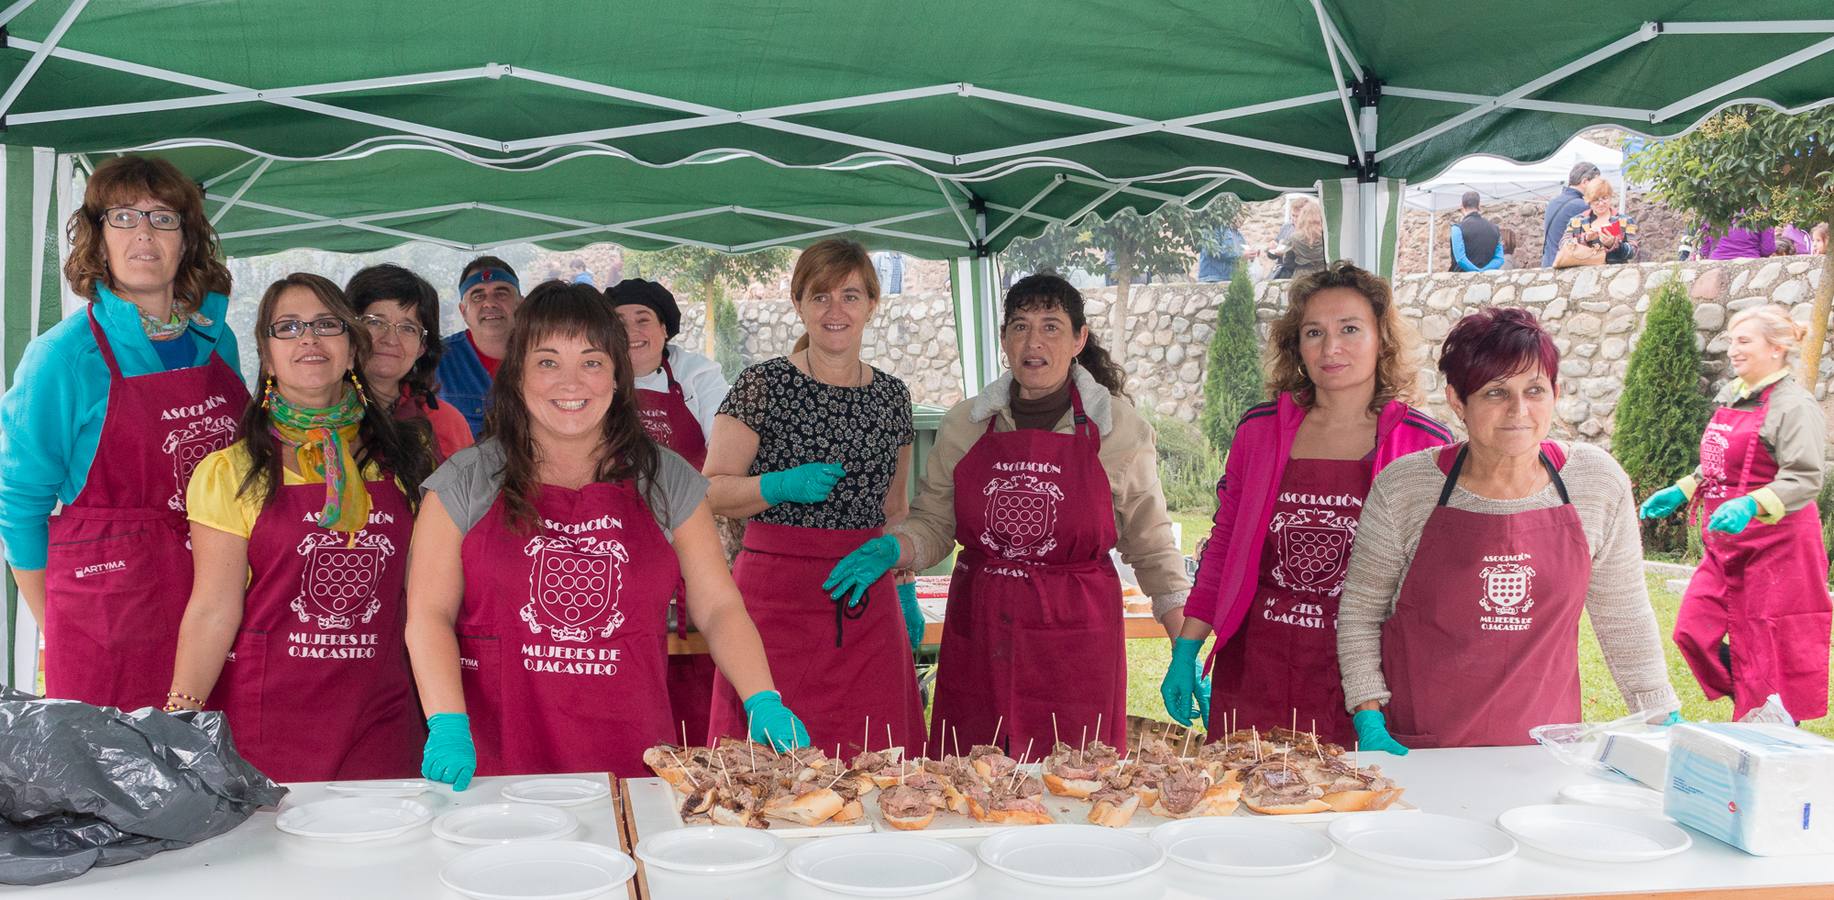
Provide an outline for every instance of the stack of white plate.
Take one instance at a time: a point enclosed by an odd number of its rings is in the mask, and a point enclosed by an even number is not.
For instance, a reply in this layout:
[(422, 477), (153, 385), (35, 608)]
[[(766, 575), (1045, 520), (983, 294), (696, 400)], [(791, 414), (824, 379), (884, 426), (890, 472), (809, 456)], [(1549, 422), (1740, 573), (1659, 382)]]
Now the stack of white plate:
[(434, 815), (428, 807), (415, 801), (393, 797), (353, 797), (329, 799), (290, 807), (281, 811), (276, 820), (276, 827), (283, 832), (318, 840), (346, 843), (383, 840), (403, 835), (427, 823)]
[(609, 847), (575, 841), (509, 843), (485, 847), (463, 854), (442, 868), (439, 880), (450, 889), (478, 900), (584, 900), (604, 894), (624, 883), (636, 872), (636, 864), (626, 855)]
[(457, 843), (474, 845), (553, 840), (572, 834), (579, 826), (578, 819), (564, 809), (525, 803), (497, 803), (465, 806), (444, 814), (433, 822), (432, 832), (435, 836)]
[(975, 858), (964, 849), (940, 840), (902, 834), (870, 833), (838, 836), (807, 841), (788, 854), (787, 869), (794, 876), (814, 886), (842, 894), (867, 897), (901, 897), (927, 893), (958, 884), (972, 876), (976, 868)]
[(1145, 835), (1092, 825), (1056, 824), (1011, 828), (983, 840), (978, 849), (979, 858), (990, 867), (1018, 879), (1051, 886), (1086, 887), (1116, 884), (1138, 878), (1157, 870), (1166, 860), (1166, 850)]
[(1336, 848), (1322, 833), (1295, 825), (1233, 817), (1203, 817), (1170, 822), (1153, 829), (1150, 838), (1162, 847), (1171, 861), (1205, 872), (1235, 876), (1272, 876), (1290, 874), (1317, 866), (1332, 858)]
[(780, 860), (788, 851), (783, 841), (768, 832), (755, 829), (722, 826), (672, 828), (642, 838), (634, 849), (637, 859), (654, 868), (689, 874), (724, 875), (760, 868)]
[(1603, 807), (1566, 804), (1550, 804), (1520, 807), (1506, 811), (1498, 817), (1498, 825), (1521, 842), (1546, 853), (1583, 860), (1615, 863), (1652, 861), (1680, 853), (1691, 847), (1692, 839), (1685, 831), (1658, 815)]
[(1420, 813), (1373, 812), (1339, 819), (1328, 825), (1327, 834), (1340, 846), (1373, 861), (1401, 867), (1434, 870), (1451, 870), (1481, 867), (1509, 859), (1519, 851), (1516, 841), (1496, 828), (1483, 823), (1451, 816)]
[(349, 796), (414, 798), (431, 790), (431, 783), (425, 779), (391, 779), (387, 780), (341, 781), (331, 783), (326, 787), (331, 793)]
[(506, 801), (566, 807), (579, 805), (608, 797), (610, 793), (609, 782), (605, 780), (567, 777), (545, 777), (522, 780), (502, 787), (501, 796)]

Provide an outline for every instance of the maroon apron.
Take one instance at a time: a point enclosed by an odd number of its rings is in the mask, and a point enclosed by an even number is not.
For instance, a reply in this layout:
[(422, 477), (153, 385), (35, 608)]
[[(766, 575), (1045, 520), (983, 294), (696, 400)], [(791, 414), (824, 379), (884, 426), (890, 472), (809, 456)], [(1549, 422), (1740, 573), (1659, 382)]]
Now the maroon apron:
[[(1815, 505), (1810, 503), (1772, 525), (1753, 521), (1738, 535), (1703, 530), (1704, 557), (1685, 592), (1672, 637), (1709, 700), (1731, 695), (1736, 718), (1763, 704), (1771, 693), (1779, 694), (1790, 715), (1799, 720), (1816, 719), (1827, 713), (1831, 605), (1827, 587), (1828, 558)], [(1772, 387), (1764, 389), (1756, 409), (1719, 408), (1708, 426), (1701, 442), (1701, 479), (1694, 498), (1702, 525), (1720, 505), (1771, 483), (1780, 467), (1760, 439)], [(1730, 637), (1730, 672), (1720, 656), (1721, 642)]]
[(964, 546), (951, 580), (939, 660), (930, 742), (939, 748), (946, 736), (965, 746), (992, 742), (997, 727), (1002, 745), (1019, 755), (1030, 742), (1035, 757), (1046, 754), (1056, 735), (1074, 741), (1083, 733), (1117, 747), (1126, 742), (1126, 663), (1121, 586), (1110, 556), (1116, 537), (1111, 485), (1099, 459), (1100, 437), (1072, 386), (1073, 432), (1062, 434), (1043, 429), (996, 430), (997, 416), (954, 468), (956, 539)]
[(479, 775), (609, 772), (619, 777), (641, 777), (649, 772), (640, 759), (643, 750), (669, 737), (671, 730), (665, 683), (666, 607), (680, 576), (676, 553), (631, 481), (590, 484), (577, 491), (543, 484), (534, 499), (541, 527), (525, 534), (512, 529), (501, 497), (465, 537), (460, 550), (466, 591), (457, 622), (462, 683), (477, 753)]
[(1558, 506), (1499, 516), (1456, 509), (1447, 505), (1465, 459), (1466, 444), (1450, 445), (1440, 451), (1438, 462), (1447, 475), (1437, 506), (1427, 520), (1391, 617), (1382, 628), (1382, 667), (1392, 695), (1385, 714), (1392, 736), (1411, 748), (1526, 745), (1529, 729), (1540, 724), (1579, 722), (1581, 694), (1578, 665), (1578, 625), (1592, 575), (1589, 544), (1553, 458), (1563, 456), (1558, 447), (1544, 441), (1540, 457), (1563, 503)]
[(1315, 727), (1322, 739), (1348, 746), (1356, 736), (1345, 707), (1337, 656), (1336, 614), (1363, 504), (1373, 477), (1371, 461), (1293, 458), (1285, 465), (1261, 559), (1261, 569), (1253, 606), (1234, 635), (1216, 651), (1208, 733), (1211, 739), (1221, 738), (1232, 728)]
[[(763, 642), (774, 684), (784, 703), (807, 726), (813, 746), (829, 748), (841, 743), (848, 757), (857, 751), (869, 725), (872, 748), (883, 749), (885, 740), (907, 748), (922, 740), (923, 718), (912, 655), (900, 607), (889, 575), (876, 580), (851, 612), (820, 587), (843, 557), (883, 532), (879, 529), (824, 529), (748, 522), (742, 549), (734, 564), (733, 576)], [(750, 733), (741, 698), (722, 673), (716, 674), (708, 735), (743, 737)]]
[(282, 782), (414, 777), (425, 735), (404, 641), (406, 567), (414, 517), (400, 488), (390, 479), (367, 483), (372, 505), (367, 528), (353, 534), (321, 528), (315, 522), (326, 497), (323, 484), (284, 485), (255, 521), (247, 546), (250, 574), (239, 632), (208, 705), (225, 711), (238, 751), (269, 777)]
[(239, 376), (214, 353), (204, 365), (124, 378), (91, 303), (87, 311), (90, 328), (110, 375), (108, 405), (93, 462), (81, 493), (49, 520), (46, 577), (45, 663), (47, 696), (128, 709), (162, 704), (171, 680), (179, 626), (191, 592), (193, 571), (184, 498), (192, 472), (204, 456), (230, 445), (249, 395)]
[[(707, 446), (703, 430), (687, 404), (683, 390), (674, 377), (665, 352), (662, 367), (668, 386), (667, 392), (640, 389), (636, 391), (640, 420), (651, 439), (680, 455), (699, 471), (705, 464)], [(689, 744), (704, 744), (711, 705), (712, 685), (716, 667), (708, 653), (669, 655), (667, 669), (668, 694), (678, 735), (684, 731)], [(688, 617), (681, 599), (685, 592), (678, 586), (669, 613), (678, 635), (686, 639), (688, 632)]]

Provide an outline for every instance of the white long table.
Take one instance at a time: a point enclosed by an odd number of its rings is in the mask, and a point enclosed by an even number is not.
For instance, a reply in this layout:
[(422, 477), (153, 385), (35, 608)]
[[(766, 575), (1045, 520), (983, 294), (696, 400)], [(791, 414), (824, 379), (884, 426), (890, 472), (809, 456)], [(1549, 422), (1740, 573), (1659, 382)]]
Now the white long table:
[[(1629, 865), (1586, 864), (1524, 848), (1516, 858), (1491, 867), (1454, 873), (1399, 870), (1373, 864), (1341, 849), (1332, 861), (1307, 872), (1265, 880), (1206, 875), (1171, 863), (1135, 883), (1092, 891), (1034, 886), (982, 867), (969, 882), (928, 896), (935, 900), (1038, 899), (1083, 895), (1109, 900), (1278, 896), (1284, 900), (1397, 900), (1588, 896), (1686, 898), (1726, 897), (1738, 900), (1827, 900), (1834, 897), (1834, 855), (1759, 859), (1695, 832), (1695, 845), (1685, 853), (1660, 862)], [(62, 900), (133, 898), (137, 900), (203, 900), (258, 897), (280, 900), (387, 898), (457, 900), (437, 879), (440, 867), (467, 849), (435, 838), (426, 829), (390, 842), (364, 845), (324, 844), (281, 833), (274, 827), (275, 811), (261, 811), (235, 830), (212, 841), (120, 866), (95, 869), (74, 880), (33, 888), (0, 887), (0, 896), (17, 893)], [(1417, 751), (1402, 759), (1367, 753), (1363, 763), (1378, 762), (1408, 789), (1407, 798), (1425, 811), (1490, 822), (1509, 807), (1553, 801), (1559, 788), (1595, 779), (1559, 764), (1540, 748)], [(606, 897), (663, 900), (710, 900), (714, 898), (833, 900), (838, 896), (799, 882), (780, 864), (729, 878), (689, 876), (651, 870)], [(641, 836), (674, 826), (670, 819), (620, 804), (621, 790), (614, 797), (570, 809), (583, 823), (575, 838), (628, 850)], [(485, 778), (460, 795), (439, 787), (431, 796), (441, 812), (457, 804), (498, 802), (501, 787), (515, 778)], [(287, 805), (330, 797), (322, 784), (295, 785)], [(961, 845), (972, 850), (979, 840), (962, 838)]]
[[(278, 809), (261, 810), (229, 833), (193, 846), (122, 865), (95, 868), (77, 878), (49, 885), (25, 888), (0, 885), (0, 897), (18, 891), (53, 900), (218, 900), (367, 900), (371, 898), (462, 900), (462, 896), (443, 887), (437, 873), (456, 856), (474, 848), (438, 839), (425, 827), (400, 838), (373, 843), (339, 844), (306, 839), (280, 832), (275, 825)], [(626, 848), (615, 792), (613, 797), (566, 809), (580, 820), (581, 828), (568, 839)], [(441, 785), (419, 799), (433, 807), (435, 817), (458, 806), (501, 802), (500, 789), (519, 777), (478, 778), (462, 793)], [(280, 808), (334, 797), (324, 783), (294, 784)], [(638, 897), (634, 883), (627, 890), (604, 894), (608, 898)], [(604, 773), (586, 773), (574, 777), (608, 780)]]
[[(1079, 896), (1115, 900), (1247, 898), (1277, 897), (1281, 900), (1427, 900), (1431, 898), (1487, 898), (1660, 895), (1665, 900), (1722, 896), (1750, 900), (1829, 900), (1834, 897), (1834, 855), (1759, 859), (1693, 831), (1694, 846), (1683, 854), (1658, 862), (1623, 865), (1588, 863), (1547, 855), (1525, 847), (1515, 858), (1493, 866), (1461, 872), (1403, 870), (1372, 863), (1340, 848), (1332, 860), (1307, 872), (1272, 878), (1235, 878), (1202, 873), (1169, 862), (1157, 872), (1134, 883), (1096, 889), (1069, 889), (1028, 884), (982, 866), (968, 882), (924, 897), (940, 900), (1043, 900)], [(1558, 763), (1540, 747), (1416, 751), (1403, 758), (1364, 753), (1363, 764), (1377, 763), (1407, 789), (1406, 798), (1424, 811), (1493, 822), (1499, 813), (1516, 806), (1555, 802), (1559, 788), (1596, 779)], [(800, 882), (779, 863), (767, 869), (727, 877), (688, 876), (651, 869), (644, 873), (646, 896), (658, 900), (713, 900), (718, 897), (757, 900), (833, 900), (837, 895)], [(632, 808), (635, 839), (673, 825), (664, 815), (646, 819), (641, 808)], [(955, 842), (971, 851), (980, 841), (966, 837)]]

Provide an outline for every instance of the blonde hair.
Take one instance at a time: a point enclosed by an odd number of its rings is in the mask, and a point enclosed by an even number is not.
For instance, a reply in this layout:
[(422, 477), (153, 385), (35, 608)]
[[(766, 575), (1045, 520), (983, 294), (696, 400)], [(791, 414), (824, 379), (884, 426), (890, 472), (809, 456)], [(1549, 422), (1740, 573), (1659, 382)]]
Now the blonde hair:
[[(858, 242), (839, 238), (824, 240), (810, 246), (799, 255), (793, 267), (790, 287), (793, 302), (798, 306), (811, 294), (827, 291), (844, 282), (850, 274), (858, 274), (871, 301), (876, 304), (880, 298), (880, 286), (875, 267), (867, 250)], [(791, 352), (799, 352), (809, 347), (809, 335), (805, 332), (795, 343)]]
[(1609, 181), (1601, 177), (1594, 179), (1587, 184), (1583, 192), (1583, 198), (1588, 204), (1614, 198), (1615, 190)]
[(1266, 354), (1267, 385), (1269, 396), (1290, 392), (1297, 403), (1310, 409), (1314, 401), (1313, 389), (1299, 350), (1300, 332), (1310, 298), (1327, 289), (1344, 288), (1357, 292), (1370, 303), (1379, 345), (1376, 363), (1376, 387), (1369, 410), (1379, 412), (1391, 399), (1413, 404), (1417, 399), (1417, 367), (1411, 364), (1412, 353), (1409, 332), (1396, 309), (1388, 281), (1343, 259), (1316, 272), (1292, 280), (1287, 308), (1270, 326)]
[(1322, 239), (1324, 228), (1324, 218), (1322, 206), (1315, 198), (1306, 197), (1301, 199), (1294, 217), (1295, 231), (1304, 235), (1313, 241)]
[(1759, 324), (1760, 332), (1767, 342), (1783, 350), (1786, 358), (1797, 350), (1800, 343), (1807, 335), (1807, 328), (1790, 317), (1786, 309), (1778, 304), (1765, 304), (1744, 310), (1735, 314), (1728, 323), (1727, 332), (1732, 331), (1745, 322), (1753, 321)]

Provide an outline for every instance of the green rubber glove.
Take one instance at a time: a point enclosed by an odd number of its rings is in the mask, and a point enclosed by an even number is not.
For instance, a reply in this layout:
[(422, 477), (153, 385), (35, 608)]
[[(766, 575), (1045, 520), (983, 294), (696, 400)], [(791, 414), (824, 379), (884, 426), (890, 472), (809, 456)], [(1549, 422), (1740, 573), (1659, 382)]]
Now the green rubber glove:
[(782, 704), (780, 693), (774, 690), (757, 692), (743, 702), (743, 707), (748, 719), (750, 740), (760, 743), (766, 743), (780, 751), (795, 749), (808, 746), (810, 742), (809, 733), (800, 719)]
[(1748, 495), (1723, 503), (1711, 516), (1708, 523), (1708, 530), (1735, 535), (1742, 533), (1759, 511), (1755, 500)]
[(1668, 727), (1679, 724), (1684, 722), (1678, 710), (1671, 712), (1661, 725), (1663, 727)]
[(477, 758), (470, 731), (468, 715), (463, 713), (438, 713), (428, 719), (429, 734), (424, 747), (421, 774), (427, 779), (452, 785), (455, 790), (462, 791), (468, 787), (477, 767)]
[(811, 504), (827, 500), (838, 481), (845, 475), (844, 467), (834, 463), (811, 463), (785, 470), (767, 473), (761, 476), (760, 487), (762, 499), (771, 506), (787, 502)]
[(925, 629), (924, 617), (918, 603), (915, 583), (903, 583), (896, 586), (908, 638), (913, 652), (921, 647)]
[(846, 556), (834, 567), (821, 587), (829, 593), (830, 599), (838, 602), (844, 594), (852, 593), (847, 603), (849, 607), (857, 606), (863, 593), (897, 564), (902, 551), (896, 536), (882, 535), (866, 542)]
[(1649, 497), (1639, 508), (1639, 519), (1654, 519), (1667, 517), (1683, 507), (1687, 502), (1687, 495), (1678, 487), (1670, 486), (1659, 491)]
[(1378, 750), (1401, 756), (1407, 755), (1410, 751), (1394, 739), (1387, 730), (1384, 713), (1378, 710), (1358, 710), (1353, 715), (1353, 725), (1358, 737), (1358, 750)]
[(1161, 684), (1162, 699), (1170, 717), (1182, 726), (1191, 727), (1193, 714), (1199, 715), (1207, 723), (1209, 702), (1209, 685), (1207, 679), (1200, 679), (1201, 663), (1196, 659), (1203, 642), (1197, 639), (1179, 637), (1174, 640), (1172, 658)]

